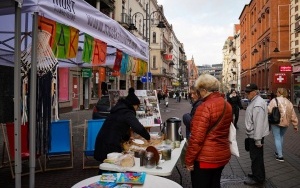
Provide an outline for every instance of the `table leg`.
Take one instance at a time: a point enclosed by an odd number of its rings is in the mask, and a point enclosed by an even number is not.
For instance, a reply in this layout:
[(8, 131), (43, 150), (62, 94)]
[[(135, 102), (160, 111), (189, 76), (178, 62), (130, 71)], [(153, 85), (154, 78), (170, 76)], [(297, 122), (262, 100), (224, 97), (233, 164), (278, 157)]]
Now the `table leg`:
[(177, 166), (176, 164), (176, 168), (179, 174), (180, 178), (180, 185), (182, 185), (182, 176), (180, 172), (178, 167)]

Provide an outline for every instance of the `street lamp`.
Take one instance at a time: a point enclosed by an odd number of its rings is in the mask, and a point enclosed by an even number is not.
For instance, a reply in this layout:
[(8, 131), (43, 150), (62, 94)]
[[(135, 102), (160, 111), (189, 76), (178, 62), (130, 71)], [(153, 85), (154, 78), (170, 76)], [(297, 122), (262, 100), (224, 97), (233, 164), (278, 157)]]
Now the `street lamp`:
[[(263, 51), (262, 53), (263, 57), (262, 61), (264, 61), (264, 65), (265, 73), (264, 77), (265, 79), (264, 78), (265, 82), (265, 91), (269, 90), (268, 89), (267, 87), (268, 83), (267, 68), (267, 64), (268, 60), (264, 59), (266, 58), (264, 55), (264, 51), (265, 53), (264, 47), (263, 47)], [(276, 46), (273, 51), (273, 52), (277, 53), (280, 52), (277, 45), (277, 42), (269, 40), (269, 38), (266, 39), (262, 41), (263, 46), (264, 46), (266, 46), (266, 42), (271, 43), (269, 42), (274, 42)], [(252, 56), (253, 55), (259, 51), (255, 48), (254, 49), (252, 52)]]
[[(142, 15), (143, 21), (143, 36), (145, 40), (146, 38), (146, 42), (148, 42), (149, 46), (149, 56), (147, 70), (147, 90), (150, 90), (150, 80), (152, 76), (151, 73), (150, 62), (151, 58), (150, 53), (150, 47), (151, 29), (151, 16), (155, 13), (161, 13), (161, 11), (154, 11), (151, 13), (149, 13), (149, 6), (147, 2), (146, 7), (146, 14), (145, 18), (144, 16), (141, 12), (137, 12), (132, 15), (132, 18), (130, 14), (130, 25), (128, 29), (129, 30), (137, 30), (136, 26), (136, 17), (138, 14)], [(162, 29), (166, 27), (163, 21), (160, 20), (157, 26), (157, 27)], [(135, 24), (131, 22), (133, 20), (133, 16), (135, 19)], [(146, 31), (146, 33), (144, 36), (144, 31)]]

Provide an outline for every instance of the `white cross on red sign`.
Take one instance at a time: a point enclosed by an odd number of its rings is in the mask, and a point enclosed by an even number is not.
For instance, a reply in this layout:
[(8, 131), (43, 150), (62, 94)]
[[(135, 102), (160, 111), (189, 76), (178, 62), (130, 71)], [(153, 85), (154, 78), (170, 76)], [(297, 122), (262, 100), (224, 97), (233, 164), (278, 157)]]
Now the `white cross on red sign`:
[(300, 75), (295, 75), (295, 81), (296, 83), (300, 83)]
[(274, 83), (282, 84), (287, 83), (287, 77), (285, 73), (275, 73), (274, 76)]

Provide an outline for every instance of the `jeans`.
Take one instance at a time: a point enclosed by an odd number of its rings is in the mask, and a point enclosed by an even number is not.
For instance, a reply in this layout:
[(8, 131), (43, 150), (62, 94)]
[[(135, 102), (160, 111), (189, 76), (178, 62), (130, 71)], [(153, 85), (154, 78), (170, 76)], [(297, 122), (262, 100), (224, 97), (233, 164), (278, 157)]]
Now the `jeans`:
[(277, 153), (279, 158), (283, 157), (283, 151), (282, 153), (283, 147), (282, 149), (283, 145), (283, 139), (284, 135), (287, 130), (288, 127), (282, 127), (278, 125), (272, 125), (272, 131), (274, 138), (276, 149)]
[(221, 188), (220, 183), (222, 171), (224, 168), (224, 166), (218, 168), (206, 169), (200, 169), (199, 166), (199, 162), (195, 162), (194, 165), (194, 169), (191, 173), (192, 187), (195, 188)]

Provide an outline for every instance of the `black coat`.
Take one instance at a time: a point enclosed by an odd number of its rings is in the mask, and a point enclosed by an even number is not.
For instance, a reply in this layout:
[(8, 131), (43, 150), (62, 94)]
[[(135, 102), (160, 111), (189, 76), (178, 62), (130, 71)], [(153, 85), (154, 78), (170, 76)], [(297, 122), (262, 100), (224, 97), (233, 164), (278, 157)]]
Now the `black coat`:
[(136, 113), (132, 105), (128, 103), (125, 99), (120, 99), (115, 106), (111, 109), (110, 114), (105, 121), (101, 129), (98, 134), (96, 139), (95, 144), (94, 158), (99, 161), (103, 163), (103, 160), (107, 158), (107, 154), (114, 152), (121, 152), (123, 151), (122, 147), (122, 143), (129, 140), (130, 136), (130, 128), (136, 133), (140, 135), (147, 140), (150, 140), (150, 136), (148, 132), (136, 117)]
[(230, 94), (227, 99), (227, 101), (231, 104), (233, 111), (236, 110), (242, 109), (243, 107), (241, 103), (241, 100), (239, 96), (238, 95), (230, 97)]

